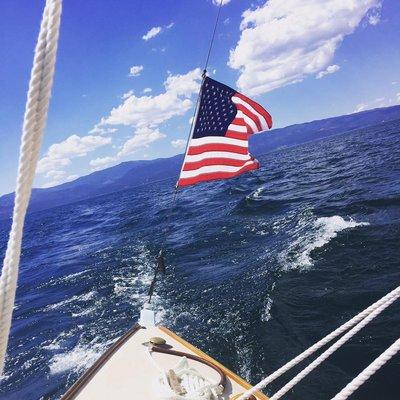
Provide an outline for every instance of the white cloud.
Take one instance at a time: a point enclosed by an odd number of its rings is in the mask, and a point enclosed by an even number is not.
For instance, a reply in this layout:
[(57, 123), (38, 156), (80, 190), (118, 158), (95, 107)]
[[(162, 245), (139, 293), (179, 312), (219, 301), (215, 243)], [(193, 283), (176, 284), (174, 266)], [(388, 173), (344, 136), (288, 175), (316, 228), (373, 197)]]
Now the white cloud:
[(152, 92), (152, 89), (148, 87), (144, 89), (143, 92), (143, 93), (147, 94), (145, 93), (148, 93)]
[(380, 97), (375, 99), (371, 101), (361, 103), (356, 106), (353, 112), (359, 112), (371, 109), (383, 107), (387, 107), (395, 105), (399, 103), (400, 103), (400, 93), (397, 93), (395, 97), (392, 96), (388, 97)]
[(142, 37), (143, 40), (147, 41), (153, 38), (161, 33), (162, 29), (162, 27), (158, 26), (154, 27), (153, 27), (144, 35)]
[[(220, 6), (221, 0), (212, 0), (212, 3), (216, 6)], [(222, 0), (222, 6), (227, 5), (229, 3), (230, 3), (231, 0)]]
[(379, 11), (378, 11), (374, 13), (370, 15), (369, 15), (368, 19), (368, 23), (371, 25), (375, 26), (376, 25), (380, 22), (380, 15)]
[(119, 106), (111, 110), (110, 114), (107, 118), (103, 119), (102, 124), (135, 126), (158, 125), (172, 117), (185, 114), (192, 106), (192, 101), (186, 98), (184, 99), (177, 97), (174, 93), (166, 92), (156, 96), (144, 96), (140, 97), (132, 96), (126, 100)]
[(319, 0), (270, 0), (262, 6), (255, 9), (248, 9), (243, 13), (241, 25), (241, 36), (235, 48), (231, 50), (228, 65), (232, 68), (241, 71), (237, 83), (239, 88), (249, 94), (254, 95), (265, 93), (280, 87), (301, 81), (308, 75), (317, 74), (325, 70), (332, 62), (336, 50), (346, 36), (354, 31), (367, 14), (373, 12), (375, 16), (380, 7), (380, 0), (327, 0), (323, 2)]
[[(198, 92), (201, 80), (201, 69), (197, 68), (187, 73), (174, 75), (169, 74), (164, 83), (165, 91), (158, 95), (150, 95), (136, 96), (131, 90), (125, 94), (122, 104), (111, 110), (109, 116), (101, 119), (99, 123), (94, 126), (89, 135), (85, 136), (72, 135), (64, 141), (52, 145), (43, 158), (39, 161), (38, 172), (42, 174), (49, 174), (45, 177), (52, 179), (51, 185), (55, 183), (54, 177), (66, 179), (66, 173), (61, 169), (71, 164), (71, 158), (84, 156), (101, 146), (111, 143), (111, 138), (106, 135), (116, 131), (115, 125), (131, 126), (134, 130), (134, 135), (123, 144), (115, 156), (99, 157), (90, 161), (90, 166), (95, 170), (103, 168), (141, 149), (146, 148), (152, 143), (167, 136), (160, 132), (159, 126), (171, 118), (177, 116), (184, 115), (193, 105), (191, 98), (193, 94)], [(151, 90), (147, 87), (146, 93)]]
[(54, 170), (56, 171), (49, 171), (46, 175), (47, 178), (52, 178), (50, 179), (52, 180), (47, 182), (40, 187), (45, 188), (56, 186), (63, 183), (71, 181), (79, 177), (78, 176), (78, 175), (67, 175), (65, 171), (60, 171)]
[(117, 158), (115, 157), (111, 157), (107, 156), (109, 157), (97, 158), (90, 161), (90, 166), (92, 167), (92, 171), (96, 171), (107, 167), (117, 161)]
[(138, 150), (144, 147), (148, 147), (150, 143), (152, 143), (167, 136), (159, 131), (159, 129), (151, 129), (147, 127), (141, 127), (136, 130), (134, 136), (126, 141), (117, 155), (118, 159), (134, 153)]
[(357, 105), (354, 111), (355, 113), (364, 111), (365, 110), (368, 108), (368, 104), (362, 103), (361, 103)]
[(128, 92), (124, 93), (121, 97), (123, 100), (128, 98), (134, 94), (133, 90), (129, 90)]
[(73, 157), (77, 157), (86, 155), (89, 152), (103, 145), (111, 143), (111, 139), (99, 136), (89, 135), (85, 136), (71, 135), (66, 139), (62, 142), (51, 145), (47, 153), (48, 156), (52, 158)]
[(163, 27), (159, 26), (153, 27), (144, 35), (142, 37), (143, 40), (147, 41), (157, 36), (167, 29), (171, 29), (174, 25), (174, 22), (171, 22), (171, 23)]
[(129, 75), (130, 77), (134, 77), (139, 76), (144, 67), (142, 66), (144, 65), (135, 65), (137, 66), (132, 66), (130, 69)]
[(167, 92), (171, 92), (178, 96), (190, 97), (193, 93), (197, 93), (199, 91), (201, 78), (201, 69), (197, 68), (183, 75), (179, 74), (175, 75), (170, 74), (164, 84)]
[(337, 72), (340, 68), (340, 66), (335, 64), (334, 65), (330, 65), (324, 70), (319, 72), (316, 77), (318, 79), (320, 79), (327, 75)]
[(48, 156), (44, 156), (41, 160), (40, 158), (37, 168), (37, 173), (41, 174), (60, 168), (65, 167), (71, 164), (71, 160), (68, 158), (54, 158), (54, 159)]
[(66, 174), (66, 172), (65, 171), (57, 170), (53, 170), (48, 172), (47, 172), (45, 176), (46, 178), (50, 178), (57, 181), (62, 179)]
[(88, 153), (96, 149), (101, 146), (111, 143), (111, 138), (91, 135), (84, 136), (72, 135), (62, 142), (51, 145), (43, 158), (39, 161), (37, 171), (39, 173), (49, 173), (50, 171), (57, 170), (61, 167), (69, 166), (72, 158), (84, 156)]
[(184, 148), (186, 145), (186, 141), (182, 139), (171, 140), (171, 145), (175, 148), (180, 149)]
[(66, 182), (67, 182), (77, 179), (79, 176), (75, 174), (74, 174), (67, 176), (67, 177), (65, 181)]
[(191, 96), (199, 90), (201, 78), (201, 70), (197, 68), (183, 75), (169, 75), (167, 79), (164, 83), (165, 88), (165, 92), (155, 96), (147, 95), (139, 97), (133, 95), (128, 98), (119, 106), (112, 109), (109, 116), (102, 119), (99, 125), (123, 125), (132, 126), (138, 128), (146, 126), (155, 127), (175, 116), (184, 115), (192, 106)]
[[(123, 144), (115, 156), (109, 156), (101, 158), (96, 158), (90, 161), (90, 165), (93, 170), (101, 169), (126, 157), (144, 148), (148, 147), (155, 142), (166, 137), (166, 135), (160, 131), (160, 125), (174, 117), (184, 115), (193, 105), (192, 98), (193, 94), (198, 93), (201, 80), (201, 69), (197, 68), (185, 74), (172, 75), (170, 72), (164, 83), (165, 92), (157, 95), (149, 95), (137, 96), (132, 93), (123, 100), (122, 104), (112, 109), (109, 115), (101, 120), (95, 127), (97, 133), (102, 133), (102, 130), (108, 130), (111, 126), (120, 125), (131, 126), (134, 130), (134, 135)], [(173, 143), (176, 147), (180, 146), (179, 140)], [(148, 93), (152, 90), (147, 87), (144, 91)]]
[(114, 133), (119, 129), (113, 128), (109, 128), (103, 127), (98, 124), (96, 124), (89, 132), (89, 134), (96, 135), (102, 135), (104, 136), (113, 133)]

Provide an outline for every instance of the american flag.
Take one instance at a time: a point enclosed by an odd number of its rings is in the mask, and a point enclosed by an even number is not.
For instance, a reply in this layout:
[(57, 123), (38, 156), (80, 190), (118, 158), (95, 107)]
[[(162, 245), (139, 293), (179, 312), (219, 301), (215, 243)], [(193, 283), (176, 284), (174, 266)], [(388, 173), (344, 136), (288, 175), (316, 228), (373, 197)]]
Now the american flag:
[(203, 82), (199, 106), (194, 124), (193, 132), (187, 147), (185, 156), (177, 186), (186, 186), (206, 181), (231, 178), (248, 171), (259, 168), (259, 162), (248, 152), (248, 138), (252, 134), (266, 130), (272, 127), (272, 119), (269, 113), (260, 105), (242, 94), (227, 86), (206, 76)]

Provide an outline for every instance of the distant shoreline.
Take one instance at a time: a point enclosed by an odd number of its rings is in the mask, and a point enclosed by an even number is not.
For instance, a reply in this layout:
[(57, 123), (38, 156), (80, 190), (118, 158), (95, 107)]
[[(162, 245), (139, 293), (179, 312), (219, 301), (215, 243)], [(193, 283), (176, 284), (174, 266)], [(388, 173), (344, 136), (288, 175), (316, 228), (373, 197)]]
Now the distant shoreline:
[[(177, 176), (183, 159), (183, 153), (171, 157), (149, 160), (129, 161), (81, 177), (54, 187), (33, 189), (28, 212), (34, 212), (69, 204), (96, 197), (173, 178)], [(257, 135), (251, 138), (250, 145), (251, 152), (258, 156), (274, 151), (278, 151), (307, 143), (326, 139), (334, 136), (348, 134), (354, 131), (400, 120), (400, 106), (395, 106), (365, 111), (359, 113), (351, 114), (303, 123), (275, 129), (270, 132)], [(14, 197), (13, 192), (0, 197), (0, 221), (11, 217)]]

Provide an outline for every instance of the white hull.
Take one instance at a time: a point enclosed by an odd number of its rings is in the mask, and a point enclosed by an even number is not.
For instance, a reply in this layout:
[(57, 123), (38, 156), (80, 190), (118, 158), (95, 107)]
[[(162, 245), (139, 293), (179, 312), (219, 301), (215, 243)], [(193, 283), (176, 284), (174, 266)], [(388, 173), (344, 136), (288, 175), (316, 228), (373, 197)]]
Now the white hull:
[[(225, 400), (234, 399), (251, 386), (245, 381), (219, 363), (166, 328), (157, 326), (144, 328), (138, 325), (129, 331), (114, 344), (68, 391), (61, 400), (133, 400), (138, 399), (142, 400), (162, 398), (159, 394), (159, 386), (158, 381), (161, 374), (159, 369), (168, 370), (175, 367), (180, 358), (169, 354), (155, 353), (149, 356), (148, 347), (144, 345), (152, 337), (159, 337), (165, 339), (167, 344), (173, 350), (190, 354), (211, 362), (222, 370), (226, 376), (226, 386), (221, 398)], [(197, 361), (188, 360), (190, 365), (211, 381), (217, 383), (220, 377), (217, 371)], [(256, 397), (260, 400), (268, 400), (264, 394), (258, 393)]]

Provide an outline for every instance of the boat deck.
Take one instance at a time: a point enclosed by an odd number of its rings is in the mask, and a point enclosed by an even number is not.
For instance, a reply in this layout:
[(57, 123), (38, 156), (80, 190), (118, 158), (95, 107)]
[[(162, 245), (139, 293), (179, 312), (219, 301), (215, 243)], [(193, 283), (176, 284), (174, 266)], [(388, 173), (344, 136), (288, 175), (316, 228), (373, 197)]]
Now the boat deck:
[[(138, 325), (130, 330), (105, 352), (68, 391), (61, 400), (108, 400), (157, 399), (157, 379), (161, 376), (157, 366), (167, 370), (174, 367), (179, 361), (178, 357), (160, 353), (153, 353), (149, 357), (148, 348), (142, 344), (148, 342), (151, 337), (157, 336), (165, 339), (168, 345), (172, 346), (173, 350), (184, 352), (195, 355), (211, 362), (221, 368), (227, 377), (226, 388), (221, 398), (225, 400), (237, 398), (240, 393), (251, 387), (248, 383), (200, 350), (166, 328), (160, 326), (143, 328)], [(205, 365), (193, 360), (188, 363), (213, 382), (218, 382), (220, 377), (216, 371)], [(259, 391), (255, 397), (259, 400), (269, 400), (264, 394)]]

